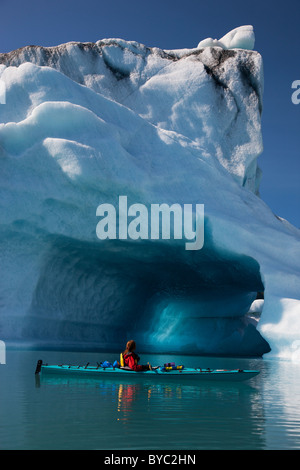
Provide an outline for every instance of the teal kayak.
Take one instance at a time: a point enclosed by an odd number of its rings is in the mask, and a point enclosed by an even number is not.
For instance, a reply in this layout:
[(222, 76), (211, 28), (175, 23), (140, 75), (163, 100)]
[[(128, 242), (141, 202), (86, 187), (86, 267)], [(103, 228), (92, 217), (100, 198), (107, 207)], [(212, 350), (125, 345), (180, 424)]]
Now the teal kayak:
[(178, 380), (178, 382), (188, 379), (222, 381), (233, 381), (238, 382), (247, 380), (259, 375), (259, 370), (248, 370), (234, 369), (230, 370), (222, 369), (212, 369), (190, 368), (184, 367), (180, 369), (164, 370), (164, 368), (155, 368), (151, 370), (137, 372), (126, 368), (114, 367), (104, 367), (100, 364), (93, 366), (88, 364), (84, 366), (78, 365), (69, 365), (65, 364), (57, 365), (53, 365), (43, 364), (41, 360), (37, 362), (36, 374), (46, 375), (51, 374), (87, 377), (110, 378), (121, 379), (126, 378), (147, 378), (155, 380), (165, 378)]

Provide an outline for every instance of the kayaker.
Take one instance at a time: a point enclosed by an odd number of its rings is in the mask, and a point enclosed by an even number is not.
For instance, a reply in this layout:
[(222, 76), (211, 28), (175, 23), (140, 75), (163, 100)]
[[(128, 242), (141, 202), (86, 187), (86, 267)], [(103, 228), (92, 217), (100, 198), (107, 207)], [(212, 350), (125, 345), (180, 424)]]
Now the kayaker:
[(129, 367), (133, 370), (135, 371), (139, 371), (152, 370), (151, 365), (138, 365), (138, 363), (140, 359), (140, 357), (134, 352), (136, 348), (136, 344), (134, 340), (131, 340), (127, 342), (125, 351), (120, 355), (120, 365)]

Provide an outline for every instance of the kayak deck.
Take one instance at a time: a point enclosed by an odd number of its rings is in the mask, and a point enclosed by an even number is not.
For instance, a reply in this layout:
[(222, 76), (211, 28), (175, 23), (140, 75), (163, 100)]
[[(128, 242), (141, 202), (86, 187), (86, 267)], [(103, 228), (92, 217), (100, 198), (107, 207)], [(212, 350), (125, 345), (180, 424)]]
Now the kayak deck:
[(163, 371), (158, 368), (153, 370), (142, 371), (138, 372), (126, 369), (109, 367), (93, 366), (88, 365), (83, 366), (62, 364), (63, 365), (51, 365), (43, 364), (40, 360), (37, 366), (36, 373), (47, 374), (58, 374), (88, 377), (106, 377), (119, 379), (124, 378), (148, 378), (155, 379), (159, 378), (176, 379), (179, 381), (186, 379), (229, 381), (242, 381), (250, 379), (259, 374), (259, 370), (246, 370), (234, 369), (232, 370), (218, 369), (185, 368), (178, 370)]

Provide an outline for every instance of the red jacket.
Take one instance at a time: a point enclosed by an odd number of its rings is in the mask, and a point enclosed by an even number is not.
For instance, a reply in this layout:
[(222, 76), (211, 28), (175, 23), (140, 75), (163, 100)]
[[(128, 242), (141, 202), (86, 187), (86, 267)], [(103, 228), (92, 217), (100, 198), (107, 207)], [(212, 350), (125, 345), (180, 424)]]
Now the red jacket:
[(131, 367), (130, 368), (135, 371), (140, 371), (144, 370), (143, 366), (137, 364), (139, 359), (139, 357), (133, 352), (125, 354), (123, 354), (123, 355), (125, 366)]

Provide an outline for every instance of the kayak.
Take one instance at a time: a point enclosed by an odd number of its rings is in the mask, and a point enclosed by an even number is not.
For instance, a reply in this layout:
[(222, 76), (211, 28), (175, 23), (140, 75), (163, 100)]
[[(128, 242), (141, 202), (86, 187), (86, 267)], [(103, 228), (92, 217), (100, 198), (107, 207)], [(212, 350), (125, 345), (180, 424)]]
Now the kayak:
[(88, 363), (84, 366), (80, 365), (67, 365), (69, 364), (53, 365), (44, 364), (39, 359), (36, 369), (36, 374), (46, 375), (51, 374), (65, 375), (86, 377), (111, 378), (121, 379), (126, 378), (144, 378), (159, 379), (163, 378), (172, 379), (176, 379), (179, 381), (188, 379), (226, 381), (234, 381), (238, 382), (247, 380), (259, 375), (259, 370), (250, 370), (234, 369), (230, 370), (222, 369), (214, 369), (188, 368), (184, 367), (177, 369), (166, 370), (159, 367), (152, 370), (141, 371), (137, 372), (126, 368), (114, 367), (104, 367), (100, 364), (91, 367)]

